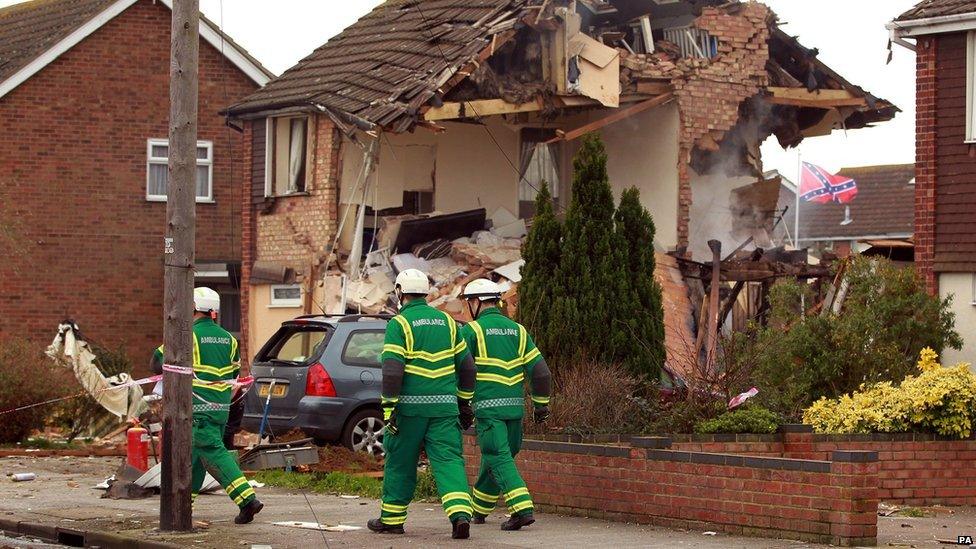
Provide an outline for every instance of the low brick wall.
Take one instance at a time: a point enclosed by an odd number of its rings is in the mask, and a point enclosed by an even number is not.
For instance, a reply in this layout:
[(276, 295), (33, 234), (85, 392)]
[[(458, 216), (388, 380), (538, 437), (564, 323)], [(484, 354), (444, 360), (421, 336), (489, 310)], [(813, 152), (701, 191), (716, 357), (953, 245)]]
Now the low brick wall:
[(879, 498), (884, 501), (910, 505), (976, 505), (976, 438), (962, 440), (921, 433), (840, 435), (814, 434), (808, 425), (788, 425), (779, 433), (771, 435), (674, 435), (673, 449), (819, 460), (829, 459), (832, 453), (839, 450), (871, 451), (878, 453)]
[[(878, 472), (877, 455), (872, 452), (836, 452), (827, 460), (806, 460), (675, 450), (667, 437), (634, 438), (626, 447), (622, 442), (597, 444), (526, 440), (517, 462), (538, 507), (559, 513), (684, 528), (719, 531), (757, 536), (790, 538), (840, 545), (874, 545), (877, 537)], [(465, 449), (469, 476), (474, 480), (479, 462), (476, 441), (467, 435)]]

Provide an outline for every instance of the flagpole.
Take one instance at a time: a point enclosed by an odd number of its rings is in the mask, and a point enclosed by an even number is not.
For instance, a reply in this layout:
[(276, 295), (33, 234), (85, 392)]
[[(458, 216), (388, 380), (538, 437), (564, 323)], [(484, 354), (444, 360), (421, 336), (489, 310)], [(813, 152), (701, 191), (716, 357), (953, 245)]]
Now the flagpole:
[(795, 225), (794, 236), (795, 246), (797, 250), (801, 249), (800, 244), (800, 192), (802, 177), (802, 152), (798, 145), (797, 149), (798, 165), (797, 178), (795, 184), (795, 211), (794, 215), (795, 221)]

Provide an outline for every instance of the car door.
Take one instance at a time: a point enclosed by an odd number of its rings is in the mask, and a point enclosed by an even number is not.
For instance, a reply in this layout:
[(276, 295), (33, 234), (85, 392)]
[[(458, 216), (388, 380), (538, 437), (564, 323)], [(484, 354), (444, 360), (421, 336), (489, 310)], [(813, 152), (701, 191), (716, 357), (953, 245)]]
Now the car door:
[(335, 334), (323, 360), (334, 383), (339, 397), (356, 401), (356, 406), (366, 403), (379, 403), (382, 383), (382, 370), (380, 358), (385, 336), (385, 323), (371, 322), (338, 323)]
[[(262, 414), (266, 403), (268, 403), (268, 418), (271, 423), (281, 424), (297, 417), (299, 403), (305, 395), (306, 384), (309, 367), (317, 362), (333, 336), (333, 329), (330, 325), (322, 323), (285, 323), (258, 353), (252, 366), (251, 372), (255, 379), (255, 386), (246, 402), (245, 413), (250, 416)], [(271, 399), (267, 398), (270, 393)]]

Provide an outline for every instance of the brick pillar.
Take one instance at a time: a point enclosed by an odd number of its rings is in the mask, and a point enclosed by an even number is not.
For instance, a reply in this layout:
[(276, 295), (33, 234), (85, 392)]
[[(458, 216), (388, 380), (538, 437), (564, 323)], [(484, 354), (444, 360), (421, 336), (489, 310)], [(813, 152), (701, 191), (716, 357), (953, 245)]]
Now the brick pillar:
[(829, 487), (824, 489), (835, 496), (832, 502), (831, 534), (835, 544), (843, 546), (877, 546), (877, 522), (879, 474), (878, 452), (868, 451), (833, 451), (831, 458), (831, 482)]
[(917, 102), (915, 216), (915, 263), (918, 273), (923, 277), (928, 291), (935, 296), (938, 292), (938, 282), (933, 269), (935, 240), (936, 178), (936, 123), (937, 101), (936, 93), (937, 55), (937, 39), (933, 37), (918, 39), (917, 54)]
[[(254, 256), (254, 208), (252, 204), (252, 182), (253, 124), (258, 122), (250, 122), (244, 123), (243, 152), (244, 165), (241, 197), (242, 202), (241, 237), (241, 286), (240, 290), (241, 306), (241, 331), (240, 352), (243, 366), (249, 369), (250, 350), (248, 346), (250, 322), (249, 300), (250, 294), (250, 279)], [(258, 121), (263, 124), (263, 120)]]

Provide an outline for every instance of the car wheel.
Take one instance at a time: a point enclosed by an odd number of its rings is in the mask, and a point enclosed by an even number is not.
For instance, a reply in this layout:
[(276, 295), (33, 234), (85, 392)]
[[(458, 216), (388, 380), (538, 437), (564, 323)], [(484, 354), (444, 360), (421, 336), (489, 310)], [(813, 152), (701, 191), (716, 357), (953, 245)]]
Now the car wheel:
[(348, 421), (343, 434), (343, 444), (348, 448), (356, 452), (365, 452), (377, 457), (384, 456), (383, 437), (383, 432), (385, 425), (380, 410), (367, 409), (354, 414)]

